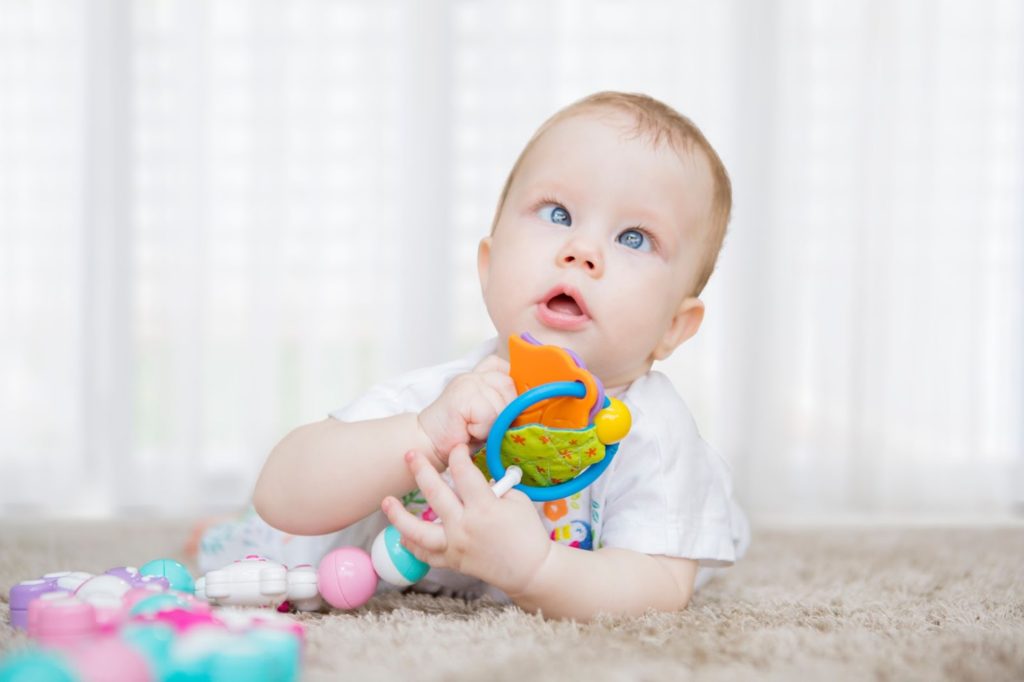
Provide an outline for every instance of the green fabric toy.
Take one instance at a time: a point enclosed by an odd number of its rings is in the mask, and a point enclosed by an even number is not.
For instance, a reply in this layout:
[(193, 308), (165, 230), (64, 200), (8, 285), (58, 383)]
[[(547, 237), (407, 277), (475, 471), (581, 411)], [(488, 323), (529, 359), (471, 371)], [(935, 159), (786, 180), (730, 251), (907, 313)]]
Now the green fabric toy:
[[(503, 466), (518, 465), (523, 471), (523, 484), (534, 486), (545, 486), (557, 485), (573, 478), (589, 466), (600, 461), (605, 457), (606, 447), (598, 438), (596, 425), (583, 429), (559, 429), (537, 424), (531, 424), (509, 429), (502, 440), (501, 459)], [(490, 475), (486, 462), (486, 448), (482, 448), (473, 455), (473, 462), (489, 480)]]

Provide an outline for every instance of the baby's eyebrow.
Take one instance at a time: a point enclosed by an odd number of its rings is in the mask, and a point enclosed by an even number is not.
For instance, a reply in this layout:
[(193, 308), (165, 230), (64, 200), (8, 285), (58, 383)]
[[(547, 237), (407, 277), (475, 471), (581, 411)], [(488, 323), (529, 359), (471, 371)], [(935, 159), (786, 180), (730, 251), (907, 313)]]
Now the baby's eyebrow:
[(631, 205), (623, 208), (622, 215), (639, 227), (643, 227), (653, 231), (661, 242), (675, 241), (677, 236), (673, 227), (676, 223), (670, 217), (648, 208), (644, 205)]
[(529, 195), (542, 194), (550, 194), (559, 197), (568, 196), (572, 196), (573, 192), (570, 186), (561, 181), (553, 179), (543, 179), (532, 182), (524, 188), (524, 192)]
[(628, 210), (628, 214), (633, 217), (639, 218), (639, 223), (643, 226), (654, 228), (666, 229), (670, 222), (668, 219), (656, 212), (650, 210), (643, 206), (632, 207)]

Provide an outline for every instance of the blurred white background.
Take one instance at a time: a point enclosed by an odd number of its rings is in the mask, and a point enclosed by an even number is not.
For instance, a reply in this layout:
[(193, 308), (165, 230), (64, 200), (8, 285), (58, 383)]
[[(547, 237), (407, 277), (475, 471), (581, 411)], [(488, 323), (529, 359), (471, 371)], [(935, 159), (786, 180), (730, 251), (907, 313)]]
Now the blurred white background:
[(704, 295), (709, 311), (702, 332), (664, 365), (693, 410), (706, 438), (733, 464), (737, 496), (756, 519), (845, 517), (1008, 518), (1024, 499), (1024, 7), (1015, 0), (885, 0), (452, 2), (295, 0), (0, 0), (0, 515), (191, 514), (243, 505), (265, 455), (290, 428), (324, 417), (374, 382), (411, 367), (450, 359), (493, 333), (476, 289), (475, 255), (508, 170), (532, 131), (552, 112), (579, 97), (603, 88), (646, 92), (694, 118), (722, 156), (734, 179), (735, 213), (717, 273)]

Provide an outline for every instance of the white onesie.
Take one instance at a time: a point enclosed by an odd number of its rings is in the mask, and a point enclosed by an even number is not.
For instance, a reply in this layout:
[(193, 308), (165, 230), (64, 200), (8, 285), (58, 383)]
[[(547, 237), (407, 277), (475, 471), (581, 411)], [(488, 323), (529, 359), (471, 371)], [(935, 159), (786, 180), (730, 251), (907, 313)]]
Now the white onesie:
[[(617, 397), (629, 407), (634, 424), (608, 469), (590, 486), (568, 499), (536, 504), (540, 516), (552, 539), (587, 550), (613, 546), (648, 554), (689, 558), (699, 561), (698, 588), (711, 577), (714, 568), (728, 566), (741, 557), (749, 543), (749, 528), (745, 515), (732, 499), (730, 471), (727, 464), (701, 439), (689, 410), (666, 376), (654, 370), (636, 380)], [(287, 564), (316, 563), (332, 548), (354, 544), (368, 550), (378, 532), (389, 524), (382, 511), (378, 511), (339, 532), (315, 537), (290, 536), (271, 529), (253, 513), (241, 521), (217, 526), (206, 532), (200, 545), (200, 570), (208, 571), (245, 554), (257, 552)], [(419, 411), (435, 400), (454, 377), (469, 371), (496, 348), (497, 340), (493, 338), (459, 360), (414, 371), (374, 387), (348, 405), (329, 414), (342, 421), (360, 421)], [(505, 595), (478, 580), (446, 569), (432, 569), (415, 589), (469, 597), (488, 594), (501, 600)], [(428, 504), (414, 491), (402, 499), (413, 514), (422, 515)]]

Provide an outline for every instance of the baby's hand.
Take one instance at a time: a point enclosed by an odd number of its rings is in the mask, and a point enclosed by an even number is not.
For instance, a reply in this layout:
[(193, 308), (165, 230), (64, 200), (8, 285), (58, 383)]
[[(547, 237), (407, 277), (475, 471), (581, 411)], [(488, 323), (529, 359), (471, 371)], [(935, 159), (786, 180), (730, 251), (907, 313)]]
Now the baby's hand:
[(542, 570), (553, 545), (533, 503), (523, 492), (513, 489), (499, 499), (471, 460), (465, 444), (452, 450), (449, 470), (456, 488), (452, 490), (421, 454), (413, 451), (406, 454), (406, 461), (420, 489), (442, 523), (432, 523), (413, 516), (394, 496), (383, 499), (382, 509), (401, 535), (401, 542), (414, 556), (434, 567), (448, 568), (480, 579), (510, 594), (522, 594)]
[(494, 354), (483, 359), (472, 371), (458, 376), (450, 382), (438, 398), (420, 412), (418, 419), (420, 427), (432, 443), (433, 449), (431, 460), (442, 469), (447, 466), (448, 455), (457, 445), (483, 442), (498, 414), (517, 396), (513, 380), (508, 374), (509, 363)]

